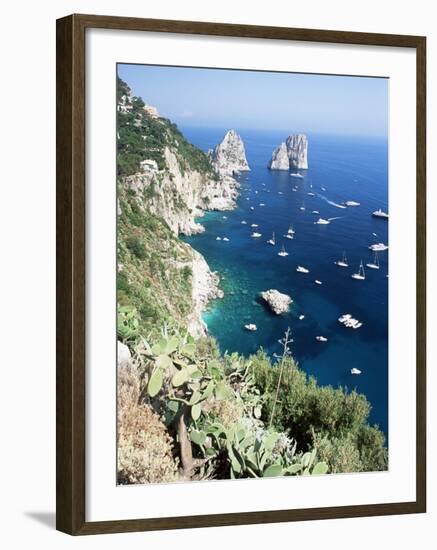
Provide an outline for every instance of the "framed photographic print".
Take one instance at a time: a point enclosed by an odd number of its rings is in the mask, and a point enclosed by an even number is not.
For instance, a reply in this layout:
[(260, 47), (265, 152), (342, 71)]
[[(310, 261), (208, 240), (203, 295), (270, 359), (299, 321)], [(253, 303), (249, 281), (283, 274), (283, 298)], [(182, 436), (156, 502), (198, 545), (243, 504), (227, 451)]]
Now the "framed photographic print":
[(73, 15), (57, 21), (57, 529), (75, 535), (425, 512), (426, 507), (425, 382), (425, 170), (426, 162), (425, 37), (98, 16)]

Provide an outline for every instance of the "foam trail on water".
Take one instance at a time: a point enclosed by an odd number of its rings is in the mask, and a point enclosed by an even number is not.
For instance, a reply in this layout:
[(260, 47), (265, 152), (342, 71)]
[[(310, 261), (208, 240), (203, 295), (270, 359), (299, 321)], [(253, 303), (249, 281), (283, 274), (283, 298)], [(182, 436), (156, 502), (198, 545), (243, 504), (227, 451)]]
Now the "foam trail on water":
[(322, 195), (319, 195), (320, 198), (329, 204), (338, 208), (344, 209), (348, 208), (346, 206), (341, 204), (335, 203), (335, 202), (330, 200), (326, 197)]

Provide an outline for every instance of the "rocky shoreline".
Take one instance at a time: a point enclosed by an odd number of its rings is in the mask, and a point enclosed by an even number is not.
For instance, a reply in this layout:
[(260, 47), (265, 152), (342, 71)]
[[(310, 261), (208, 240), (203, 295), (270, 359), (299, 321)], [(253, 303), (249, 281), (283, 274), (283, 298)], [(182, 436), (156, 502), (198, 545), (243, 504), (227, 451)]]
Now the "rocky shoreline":
[(220, 282), (219, 275), (211, 270), (204, 257), (190, 246), (192, 253), (192, 290), (193, 310), (188, 319), (188, 331), (194, 336), (202, 336), (206, 335), (208, 331), (207, 326), (202, 317), (202, 313), (206, 310), (209, 303), (212, 300), (223, 298), (224, 294), (219, 286)]

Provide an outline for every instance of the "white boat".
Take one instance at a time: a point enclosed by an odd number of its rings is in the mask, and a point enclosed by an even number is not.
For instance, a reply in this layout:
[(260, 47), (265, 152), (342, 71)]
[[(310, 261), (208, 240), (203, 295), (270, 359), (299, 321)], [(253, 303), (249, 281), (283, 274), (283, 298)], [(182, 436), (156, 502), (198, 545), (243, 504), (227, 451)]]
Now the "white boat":
[(278, 252), (278, 256), (285, 257), (289, 255), (288, 251), (287, 253), (283, 244), (282, 247), (282, 248), (280, 252)]
[(221, 237), (217, 236), (216, 239), (217, 241), (221, 241)]
[(291, 177), (300, 178), (302, 179), (304, 177), (300, 174), (298, 173), (291, 173), (290, 175)]
[(319, 211), (315, 210), (314, 211), (313, 209), (312, 214), (319, 214)]
[(285, 234), (284, 233), (283, 237), (292, 240), (290, 239), (294, 239), (294, 235), (292, 234), (287, 234), (289, 233)]
[(345, 251), (343, 253), (342, 259), (335, 262), (336, 265), (340, 267), (349, 267), (349, 264), (347, 263), (347, 259)]
[(222, 218), (226, 220), (227, 218), (227, 216), (223, 215)]
[(349, 200), (344, 203), (347, 207), (356, 207), (360, 206), (360, 203), (355, 201), (354, 201)]
[(378, 218), (387, 219), (389, 218), (389, 214), (383, 211), (382, 210), (380, 207), (379, 209), (373, 212), (372, 215), (373, 216)]
[(297, 192), (297, 188), (292, 188), (293, 193), (294, 192)]
[(363, 324), (363, 323), (358, 320), (354, 318), (353, 318), (351, 314), (344, 314), (338, 318), (338, 321), (346, 327), (356, 329), (360, 328)]
[(305, 206), (303, 203), (302, 206), (300, 208), (301, 211), (305, 211)]
[(352, 375), (359, 375), (361, 374), (361, 370), (360, 370), (356, 368), (352, 368), (350, 372), (351, 372)]
[(251, 235), (251, 237), (256, 238), (258, 238), (262, 236), (262, 234), (257, 232), (253, 232)]
[(329, 220), (321, 218), (320, 218), (315, 222), (313, 223), (315, 224), (322, 225), (326, 225), (332, 223)]
[(264, 207), (266, 205), (263, 203), (259, 203), (260, 208), (261, 207)]
[(383, 243), (375, 243), (377, 244), (373, 244), (368, 247), (370, 250), (378, 252), (387, 250), (389, 247)]
[(274, 245), (276, 244), (275, 239), (275, 234), (273, 231), (272, 238), (266, 242), (269, 244)]
[(253, 324), (252, 323), (244, 325), (244, 328), (249, 331), (256, 331), (257, 329), (257, 328), (256, 324)]
[(225, 241), (229, 241), (229, 238), (225, 237), (224, 236), (222, 240)]
[(258, 226), (259, 225), (254, 223), (252, 224), (251, 225), (252, 228), (257, 228)]
[(309, 270), (306, 268), (302, 266), (298, 266), (296, 269), (297, 272), (304, 273), (309, 273)]
[(252, 205), (250, 208), (253, 212), (254, 208)]
[(370, 268), (371, 269), (380, 269), (379, 259), (378, 258), (378, 254), (376, 250), (374, 253), (374, 261), (370, 263), (366, 263), (366, 267)]
[(359, 280), (365, 280), (365, 275), (364, 268), (362, 260), (361, 261), (359, 267), (359, 269), (357, 273), (354, 273), (350, 276), (354, 279)]
[(315, 337), (317, 341), (323, 342), (327, 342), (328, 340), (329, 339), (323, 336), (317, 336)]
[(315, 193), (313, 192), (307, 192), (307, 195), (310, 196), (315, 196)]
[(283, 192), (282, 191), (278, 191), (278, 194), (283, 195)]
[(302, 320), (306, 317), (304, 316), (306, 315), (302, 314), (298, 316), (299, 320)]
[(322, 191), (326, 192), (326, 188), (322, 186), (321, 189)]
[(258, 192), (259, 191), (255, 190), (255, 194), (258, 194)]
[(242, 219), (241, 224), (246, 225), (247, 223), (247, 221), (243, 220)]
[(320, 285), (322, 285), (322, 281), (321, 281), (317, 279), (313, 282), (315, 282), (315, 284)]

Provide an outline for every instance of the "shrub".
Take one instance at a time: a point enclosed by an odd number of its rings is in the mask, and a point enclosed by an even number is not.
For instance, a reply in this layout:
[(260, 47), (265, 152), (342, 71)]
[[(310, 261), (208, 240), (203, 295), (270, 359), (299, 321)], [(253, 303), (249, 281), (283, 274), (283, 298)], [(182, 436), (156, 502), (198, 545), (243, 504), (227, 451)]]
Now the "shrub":
[(133, 237), (129, 237), (126, 241), (126, 245), (129, 250), (139, 259), (143, 260), (147, 257), (144, 245), (140, 240), (138, 237), (132, 236)]
[(134, 366), (130, 364), (125, 367), (119, 369), (118, 383), (118, 482), (122, 484), (171, 482), (178, 479), (177, 462), (173, 459), (172, 446), (172, 440), (163, 424), (149, 406), (145, 404), (138, 405), (139, 391), (139, 375)]

